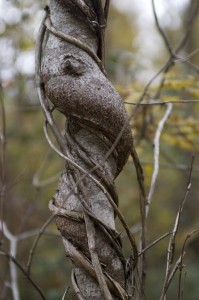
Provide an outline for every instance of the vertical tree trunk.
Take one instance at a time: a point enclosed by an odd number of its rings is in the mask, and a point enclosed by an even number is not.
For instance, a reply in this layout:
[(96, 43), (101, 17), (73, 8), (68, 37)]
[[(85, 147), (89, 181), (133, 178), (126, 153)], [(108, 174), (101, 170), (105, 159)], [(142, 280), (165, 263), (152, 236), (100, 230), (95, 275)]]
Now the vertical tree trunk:
[[(90, 176), (85, 176), (83, 172), (69, 163), (65, 164), (65, 169), (60, 179), (58, 190), (50, 205), (51, 210), (56, 211), (56, 224), (62, 236), (66, 252), (74, 265), (74, 271), (72, 277), (73, 285), (79, 299), (128, 299), (125, 284), (124, 260), (121, 249), (121, 244), (115, 229), (114, 210), (110, 202), (112, 198), (117, 205), (117, 195), (114, 185), (114, 180), (122, 169), (129, 155), (132, 145), (132, 138), (127, 115), (124, 108), (122, 100), (106, 77), (100, 60), (103, 55), (103, 36), (105, 16), (101, 0), (51, 0), (46, 24), (49, 33), (43, 52), (41, 74), (46, 96), (55, 107), (67, 117), (64, 139), (66, 148), (64, 152), (70, 159), (87, 172), (94, 168)], [(123, 133), (115, 147), (111, 146), (123, 128)], [(105, 155), (112, 148), (110, 155)]]

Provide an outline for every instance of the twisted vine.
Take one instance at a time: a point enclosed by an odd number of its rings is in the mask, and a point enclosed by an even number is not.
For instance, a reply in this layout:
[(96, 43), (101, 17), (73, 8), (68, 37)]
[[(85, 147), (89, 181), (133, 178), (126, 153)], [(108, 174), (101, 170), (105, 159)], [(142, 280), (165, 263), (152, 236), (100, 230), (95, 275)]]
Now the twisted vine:
[[(118, 208), (118, 198), (114, 183), (115, 179), (121, 171), (131, 152), (133, 142), (126, 112), (121, 98), (107, 78), (103, 65), (104, 55), (104, 32), (108, 11), (109, 1), (106, 1), (104, 8), (101, 0), (93, 1), (73, 0), (51, 0), (39, 32), (36, 54), (36, 76), (39, 95), (42, 107), (46, 117), (45, 133), (50, 145), (65, 159), (65, 169), (60, 179), (58, 189), (49, 205), (50, 209), (54, 213), (57, 226), (62, 236), (67, 255), (71, 260), (75, 267), (72, 274), (72, 283), (79, 299), (129, 299), (126, 283), (127, 279), (125, 269), (126, 261), (122, 253), (122, 247), (118, 233), (115, 228), (114, 218), (116, 214), (125, 228), (133, 249), (134, 266), (136, 264), (137, 256), (134, 240), (126, 223)], [(52, 112), (56, 108), (66, 116), (65, 134), (62, 136), (53, 118)], [(49, 137), (47, 125), (49, 125), (61, 150), (53, 145)]]

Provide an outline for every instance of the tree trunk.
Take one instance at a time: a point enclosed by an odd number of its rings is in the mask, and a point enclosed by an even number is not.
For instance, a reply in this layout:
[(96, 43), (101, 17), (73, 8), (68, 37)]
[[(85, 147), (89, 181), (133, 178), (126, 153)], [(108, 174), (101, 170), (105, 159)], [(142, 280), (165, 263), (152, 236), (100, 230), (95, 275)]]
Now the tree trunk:
[[(130, 153), (132, 146), (132, 138), (127, 115), (124, 108), (122, 100), (106, 76), (101, 62), (103, 58), (103, 41), (104, 27), (102, 23), (106, 18), (107, 6), (105, 12), (101, 1), (93, 0), (51, 0), (46, 23), (48, 34), (43, 52), (41, 74), (43, 84), (46, 96), (55, 107), (66, 116), (65, 136), (65, 148), (64, 153), (81, 168), (77, 169), (67, 161), (65, 169), (60, 179), (58, 189), (49, 207), (56, 212), (56, 224), (62, 236), (67, 255), (74, 264), (74, 270), (72, 276), (72, 283), (79, 299), (128, 299), (126, 288), (124, 264), (125, 264), (121, 249), (121, 244), (116, 232), (114, 219), (115, 215), (111, 199), (117, 204), (117, 195), (113, 181), (122, 169)], [(117, 144), (113, 147), (114, 140), (121, 134)], [(90, 174), (86, 176), (82, 169)]]

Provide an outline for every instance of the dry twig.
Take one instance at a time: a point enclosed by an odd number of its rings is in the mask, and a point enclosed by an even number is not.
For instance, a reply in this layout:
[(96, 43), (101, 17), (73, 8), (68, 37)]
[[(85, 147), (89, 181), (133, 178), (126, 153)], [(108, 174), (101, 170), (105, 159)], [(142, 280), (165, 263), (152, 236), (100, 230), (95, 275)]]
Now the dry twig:
[(174, 267), (175, 268), (172, 268), (174, 255), (175, 251), (175, 242), (176, 236), (178, 232), (180, 221), (184, 206), (191, 188), (191, 179), (193, 167), (194, 157), (192, 157), (189, 176), (188, 181), (186, 188), (184, 197), (182, 203), (180, 204), (178, 212), (175, 221), (171, 236), (168, 247), (167, 258), (167, 262), (166, 269), (165, 278), (160, 299), (161, 300), (166, 300), (166, 293), (171, 282), (173, 275), (181, 262), (184, 255), (184, 253), (183, 253)]
[(167, 109), (163, 117), (158, 124), (154, 139), (154, 168), (152, 176), (152, 178), (148, 195), (147, 199), (146, 210), (146, 219), (147, 217), (149, 212), (149, 208), (152, 201), (152, 197), (154, 192), (156, 182), (159, 170), (159, 155), (160, 141), (160, 137), (165, 124), (168, 118), (169, 117), (173, 107), (172, 104), (168, 104), (167, 107)]

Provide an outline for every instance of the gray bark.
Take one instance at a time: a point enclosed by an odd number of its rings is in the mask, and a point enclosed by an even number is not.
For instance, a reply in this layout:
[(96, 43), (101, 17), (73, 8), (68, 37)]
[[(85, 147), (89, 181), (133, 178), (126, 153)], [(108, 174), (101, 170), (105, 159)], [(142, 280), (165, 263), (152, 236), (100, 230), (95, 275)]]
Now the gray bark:
[[(65, 138), (67, 150), (74, 162), (88, 172), (92, 167), (99, 166), (93, 176), (103, 184), (116, 201), (117, 197), (114, 186), (114, 180), (122, 169), (129, 155), (132, 145), (132, 138), (129, 126), (126, 127), (118, 143), (110, 156), (104, 161), (105, 156), (128, 119), (121, 98), (94, 60), (88, 53), (71, 43), (67, 42), (51, 33), (49, 33), (43, 54), (42, 65), (42, 78), (46, 95), (56, 108), (67, 117), (65, 129)], [(85, 207), (98, 219), (115, 232), (114, 211), (112, 205), (108, 202), (107, 195), (87, 176), (77, 187), (76, 183), (83, 174), (67, 163), (59, 182), (58, 191), (55, 196), (53, 204), (58, 207), (77, 214), (82, 217), (78, 220), (59, 215), (56, 216), (56, 224), (62, 236), (66, 252), (74, 264), (73, 284), (81, 291), (78, 295), (79, 299), (106, 299), (96, 279), (86, 271), (75, 253), (76, 250), (91, 263), (92, 257), (87, 228), (89, 221), (85, 223)], [(95, 28), (88, 21), (83, 13), (70, 0), (50, 0), (50, 16), (53, 26), (58, 30), (68, 35), (76, 38), (88, 46), (97, 54), (99, 45), (99, 36)], [(125, 289), (125, 278), (123, 262), (102, 228), (93, 221), (92, 229), (95, 235), (94, 251), (98, 256), (103, 272), (108, 274)], [(82, 1), (95, 11), (92, 0)], [(110, 288), (113, 299), (122, 299), (119, 295), (115, 295)], [(115, 242), (119, 245), (117, 238)]]

